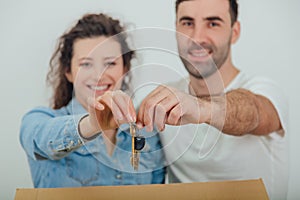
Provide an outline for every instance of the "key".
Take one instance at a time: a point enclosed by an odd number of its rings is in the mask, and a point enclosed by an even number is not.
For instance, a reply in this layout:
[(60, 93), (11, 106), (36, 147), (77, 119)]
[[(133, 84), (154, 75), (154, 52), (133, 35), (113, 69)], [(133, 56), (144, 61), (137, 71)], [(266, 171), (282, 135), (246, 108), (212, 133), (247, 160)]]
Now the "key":
[(136, 128), (134, 124), (135, 123), (130, 123), (130, 132), (132, 139), (132, 147), (131, 162), (132, 167), (133, 165), (134, 170), (138, 170), (139, 156), (138, 152), (135, 149), (135, 140), (136, 132)]
[(145, 138), (141, 136), (137, 135), (137, 128), (135, 124), (134, 123), (130, 123), (130, 132), (132, 139), (132, 151), (131, 160), (131, 164), (136, 172), (138, 169), (139, 163), (140, 151), (144, 148), (145, 144)]

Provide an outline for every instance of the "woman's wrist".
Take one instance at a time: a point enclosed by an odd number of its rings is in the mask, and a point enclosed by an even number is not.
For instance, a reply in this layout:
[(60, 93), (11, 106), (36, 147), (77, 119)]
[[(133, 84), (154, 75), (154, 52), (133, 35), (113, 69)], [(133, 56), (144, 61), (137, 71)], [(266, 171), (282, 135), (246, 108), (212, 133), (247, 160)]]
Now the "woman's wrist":
[(97, 129), (92, 126), (91, 125), (89, 121), (89, 114), (85, 115), (79, 120), (78, 125), (78, 132), (81, 138), (82, 138), (87, 141), (92, 140), (97, 137), (97, 136), (101, 134), (101, 130)]

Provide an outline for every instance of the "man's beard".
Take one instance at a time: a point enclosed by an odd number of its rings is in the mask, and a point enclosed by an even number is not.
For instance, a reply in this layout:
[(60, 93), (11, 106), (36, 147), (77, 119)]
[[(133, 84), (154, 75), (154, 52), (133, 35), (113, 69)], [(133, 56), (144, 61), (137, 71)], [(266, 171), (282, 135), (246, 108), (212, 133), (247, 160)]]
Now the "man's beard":
[[(224, 45), (217, 50), (216, 46), (212, 45), (205, 44), (201, 45), (198, 45), (194, 43), (186, 50), (185, 49), (184, 54), (180, 55), (180, 57), (188, 73), (197, 79), (204, 79), (209, 77), (221, 68), (227, 59), (229, 55), (230, 45), (231, 47), (230, 41)], [(214, 52), (213, 57), (204, 62), (191, 62), (187, 60), (187, 55), (194, 50), (202, 50), (204, 49), (208, 52)], [(181, 56), (186, 54), (186, 57)]]
[[(208, 77), (215, 73), (218, 69), (218, 68), (214, 63), (212, 60), (208, 61), (209, 62), (199, 63), (193, 64), (191, 63), (187, 60), (181, 57), (181, 59), (185, 67), (189, 74), (196, 78), (197, 79), (203, 79)], [(207, 69), (204, 71), (200, 72), (199, 68)]]

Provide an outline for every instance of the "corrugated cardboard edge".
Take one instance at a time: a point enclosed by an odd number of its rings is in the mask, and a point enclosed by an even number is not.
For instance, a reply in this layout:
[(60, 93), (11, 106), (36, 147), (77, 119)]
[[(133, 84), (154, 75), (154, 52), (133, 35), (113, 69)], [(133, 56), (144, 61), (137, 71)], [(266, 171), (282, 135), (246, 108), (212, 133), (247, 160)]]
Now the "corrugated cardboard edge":
[(220, 199), (226, 199), (231, 200), (235, 199), (244, 200), (269, 200), (265, 187), (261, 178), (256, 180), (235, 181), (213, 182), (187, 183), (173, 184), (140, 185), (138, 186), (99, 186), (91, 187), (69, 188), (63, 188), (17, 189), (16, 191), (15, 200), (48, 200), (52, 199), (77, 200), (94, 200), (98, 199), (113, 200), (126, 200), (141, 199), (145, 200), (166, 199), (171, 199), (175, 200), (188, 199), (192, 200), (197, 199), (203, 200)]

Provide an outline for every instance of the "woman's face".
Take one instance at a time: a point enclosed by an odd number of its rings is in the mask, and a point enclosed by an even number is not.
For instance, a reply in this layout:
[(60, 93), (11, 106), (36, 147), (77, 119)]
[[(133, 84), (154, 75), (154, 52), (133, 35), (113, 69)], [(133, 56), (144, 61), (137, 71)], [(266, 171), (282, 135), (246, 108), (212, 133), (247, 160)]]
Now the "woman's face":
[(76, 99), (87, 109), (87, 97), (97, 97), (103, 95), (107, 91), (112, 90), (116, 90), (120, 89), (122, 84), (123, 76), (126, 72), (124, 69), (124, 63), (122, 57), (121, 46), (118, 42), (113, 39), (103, 36), (93, 38), (79, 39), (74, 42), (73, 49), (73, 56), (71, 60), (71, 71), (65, 74), (67, 78), (74, 86), (74, 90)]

